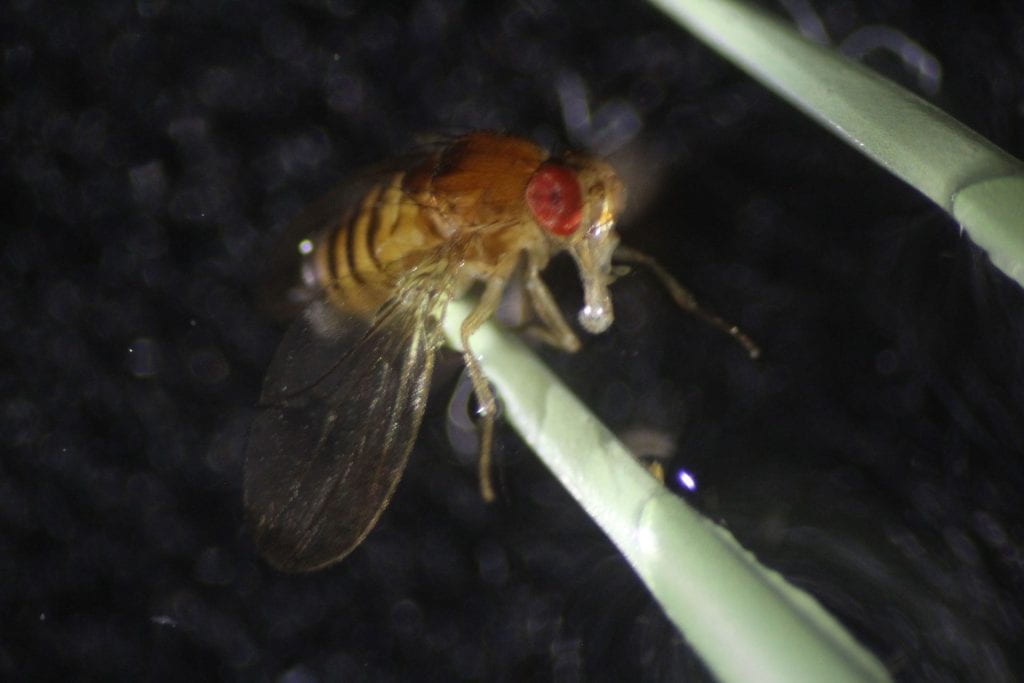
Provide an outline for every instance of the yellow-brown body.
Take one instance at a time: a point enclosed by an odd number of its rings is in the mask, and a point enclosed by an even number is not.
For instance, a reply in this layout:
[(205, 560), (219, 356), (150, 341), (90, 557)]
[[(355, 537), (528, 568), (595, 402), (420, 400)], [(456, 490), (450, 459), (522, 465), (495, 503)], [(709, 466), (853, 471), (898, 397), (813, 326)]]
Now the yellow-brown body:
[[(468, 281), (507, 277), (522, 255), (541, 271), (555, 250), (597, 241), (580, 235), (574, 240), (551, 233), (538, 224), (525, 197), (532, 178), (548, 159), (547, 151), (524, 139), (488, 133), (474, 133), (461, 138), (417, 162), (412, 168), (396, 170), (372, 185), (337, 225), (329, 226), (317, 237), (311, 256), (317, 286), (325, 288), (332, 303), (345, 311), (369, 316), (394, 295), (410, 273), (425, 274), (455, 267), (459, 272), (457, 288)], [(599, 202), (586, 212), (608, 226), (600, 235), (600, 254), (582, 247), (577, 250), (595, 273), (589, 277), (595, 284), (604, 287), (612, 252), (618, 242), (610, 227), (622, 202), (622, 187), (605, 162), (589, 157), (573, 156), (572, 172), (582, 179), (595, 181), (579, 199), (581, 204)]]
[[(245, 481), (246, 508), (262, 553), (278, 568), (294, 571), (315, 569), (342, 559), (369, 533), (396, 488), (422, 419), (435, 351), (442, 341), (438, 322), (451, 298), (475, 281), (484, 283), (478, 304), (461, 325), (462, 354), (481, 409), (479, 486), (485, 499), (493, 498), (489, 462), (496, 400), (469, 343), (472, 333), (494, 314), (509, 279), (519, 270), (535, 317), (534, 336), (570, 352), (580, 345), (539, 275), (555, 252), (566, 251), (576, 260), (585, 294), (578, 321), (589, 333), (603, 332), (613, 319), (608, 286), (614, 278), (610, 264), (619, 242), (613, 226), (623, 203), (623, 187), (608, 164), (594, 157), (571, 153), (555, 158), (529, 140), (482, 131), (465, 135), (415, 159), (366, 176), (357, 192), (346, 187), (329, 195), (296, 218), (293, 230), (302, 253), (305, 314), (290, 328), (269, 369), (247, 447)], [(648, 257), (620, 249), (617, 256), (652, 266), (683, 308), (701, 313), (691, 296)], [(729, 332), (757, 351), (734, 327)]]

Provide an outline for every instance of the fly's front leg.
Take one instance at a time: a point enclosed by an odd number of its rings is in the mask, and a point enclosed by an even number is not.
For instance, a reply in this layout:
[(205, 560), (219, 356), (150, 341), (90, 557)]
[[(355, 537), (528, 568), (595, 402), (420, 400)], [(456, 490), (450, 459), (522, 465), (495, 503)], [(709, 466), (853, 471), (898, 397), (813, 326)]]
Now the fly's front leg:
[(758, 346), (744, 333), (737, 326), (727, 322), (718, 316), (702, 308), (692, 293), (683, 286), (651, 256), (642, 252), (621, 245), (616, 248), (613, 258), (617, 260), (642, 265), (648, 268), (654, 274), (680, 307), (730, 335), (745, 348), (752, 359), (758, 358), (761, 352)]
[(494, 395), (484, 375), (478, 359), (472, 351), (469, 342), (471, 335), (487, 320), (494, 314), (500, 302), (507, 278), (496, 274), (488, 279), (483, 294), (472, 312), (462, 322), (460, 332), (464, 360), (480, 408), (481, 428), (479, 463), (479, 472), (480, 492), (485, 501), (492, 502), (495, 497), (491, 476), (491, 451), (493, 439), (494, 423), (497, 408)]
[(525, 286), (535, 313), (540, 319), (541, 325), (530, 327), (528, 331), (534, 336), (556, 348), (571, 352), (579, 351), (580, 345), (578, 337), (569, 327), (548, 288), (540, 276), (538, 267), (534, 259), (530, 258), (526, 277)]

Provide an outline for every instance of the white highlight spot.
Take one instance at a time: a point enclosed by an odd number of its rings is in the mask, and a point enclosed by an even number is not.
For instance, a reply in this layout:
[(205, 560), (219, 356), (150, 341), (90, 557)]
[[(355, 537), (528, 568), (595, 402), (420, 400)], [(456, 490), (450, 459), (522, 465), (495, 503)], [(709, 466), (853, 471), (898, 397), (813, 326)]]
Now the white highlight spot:
[(681, 486), (690, 491), (695, 491), (697, 487), (696, 481), (692, 474), (683, 469), (680, 469), (677, 474), (677, 480)]
[(648, 523), (645, 521), (640, 523), (637, 533), (636, 541), (642, 553), (647, 556), (651, 556), (657, 554), (659, 549), (659, 544), (657, 536), (650, 527)]

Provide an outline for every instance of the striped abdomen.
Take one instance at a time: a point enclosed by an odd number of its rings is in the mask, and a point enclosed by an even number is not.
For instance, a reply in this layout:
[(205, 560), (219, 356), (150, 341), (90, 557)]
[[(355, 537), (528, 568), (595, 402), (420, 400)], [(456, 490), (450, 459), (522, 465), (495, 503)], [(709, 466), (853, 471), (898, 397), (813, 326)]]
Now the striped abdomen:
[(387, 182), (373, 186), (346, 216), (338, 227), (322, 236), (314, 254), (318, 276), (333, 304), (348, 312), (368, 314), (375, 310), (394, 293), (399, 277), (434, 252), (447, 239), (428, 206), (429, 197), (421, 192), (409, 192), (406, 172), (398, 172)]

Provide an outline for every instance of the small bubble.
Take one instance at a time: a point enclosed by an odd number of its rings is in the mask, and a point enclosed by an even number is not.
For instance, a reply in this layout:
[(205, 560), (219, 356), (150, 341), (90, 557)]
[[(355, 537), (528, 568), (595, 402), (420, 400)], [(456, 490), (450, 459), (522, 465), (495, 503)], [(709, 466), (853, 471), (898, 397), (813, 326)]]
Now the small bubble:
[(157, 159), (134, 167), (129, 170), (129, 180), (132, 187), (133, 196), (137, 204), (145, 207), (156, 208), (161, 201), (167, 190), (168, 184), (163, 164)]
[(311, 172), (320, 167), (331, 156), (331, 146), (327, 136), (322, 130), (315, 130), (307, 134), (298, 136), (281, 142), (278, 147), (277, 154), (278, 165), (286, 175), (302, 174)]
[(396, 632), (409, 638), (416, 638), (421, 634), (424, 620), (422, 610), (416, 602), (410, 599), (403, 599), (392, 606), (391, 613), (391, 623)]
[(133, 375), (139, 378), (147, 378), (155, 376), (160, 373), (161, 355), (159, 345), (155, 340), (145, 337), (135, 339), (128, 349), (128, 366)]
[(306, 667), (300, 664), (286, 671), (277, 679), (278, 683), (315, 683), (319, 680), (314, 673)]
[(509, 572), (509, 564), (507, 554), (501, 546), (493, 542), (486, 542), (476, 550), (476, 557), (479, 575), (484, 582), (492, 585), (499, 586), (507, 583)]
[(189, 117), (173, 120), (167, 127), (168, 136), (184, 147), (192, 148), (206, 146), (209, 134), (207, 122), (199, 117)]

